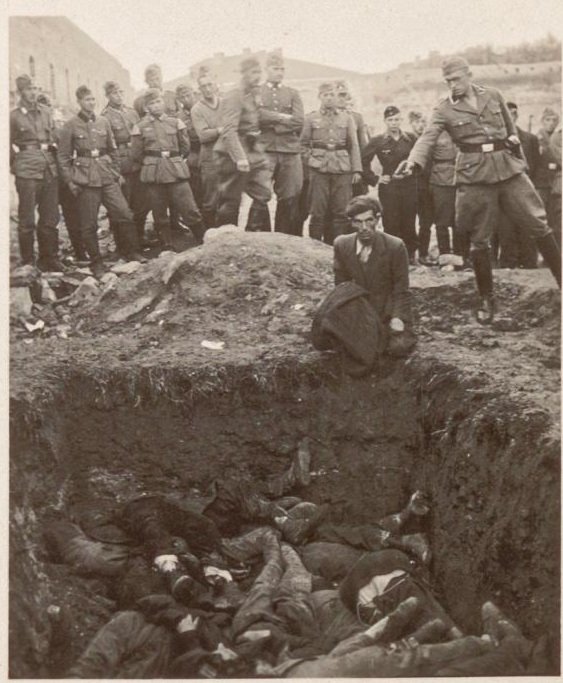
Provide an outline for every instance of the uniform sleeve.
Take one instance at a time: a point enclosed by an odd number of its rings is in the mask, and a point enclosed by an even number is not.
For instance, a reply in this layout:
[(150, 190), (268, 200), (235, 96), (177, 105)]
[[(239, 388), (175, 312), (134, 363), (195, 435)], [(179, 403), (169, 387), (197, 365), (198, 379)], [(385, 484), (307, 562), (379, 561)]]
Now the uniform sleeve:
[(358, 113), (357, 118), (357, 131), (358, 143), (360, 148), (360, 152), (366, 147), (369, 141), (369, 136), (368, 132), (367, 127), (361, 114)]
[(192, 110), (192, 121), (193, 125), (201, 143), (204, 144), (213, 142), (217, 140), (219, 136), (218, 128), (211, 128), (203, 113), (198, 107), (194, 106)]
[(312, 129), (310, 116), (306, 116), (304, 121), (304, 125), (302, 130), (300, 139), (301, 149), (301, 155), (304, 162), (306, 162), (310, 154), (311, 149), (312, 133)]
[(438, 105), (433, 111), (429, 124), (416, 142), (409, 155), (408, 160), (415, 163), (422, 168), (426, 167), (427, 163), (431, 160), (433, 151), (440, 134), (446, 129), (446, 118)]
[(302, 130), (304, 125), (304, 108), (301, 96), (297, 90), (293, 89), (292, 92), (292, 120), (288, 124), (288, 129), (299, 134)]
[(9, 159), (10, 165), (10, 169), (12, 170), (16, 155), (16, 152), (14, 148), (15, 132), (16, 128), (15, 117), (13, 111), (10, 115), (10, 134), (9, 132), (10, 140)]
[(138, 164), (142, 163), (143, 155), (143, 141), (140, 128), (138, 124), (135, 124), (131, 131), (131, 158), (133, 162)]
[(391, 317), (397, 317), (407, 324), (412, 323), (412, 317), (410, 301), (409, 280), (409, 263), (407, 250), (405, 245), (402, 243), (393, 251), (392, 262), (392, 276), (393, 278), (391, 300)]
[(72, 121), (67, 121), (60, 131), (58, 146), (58, 159), (60, 171), (64, 182), (68, 185), (72, 182), (72, 177), (71, 173), (72, 169), (72, 157), (73, 153), (72, 144)]
[(118, 154), (117, 147), (111, 125), (108, 119), (104, 117), (103, 119), (106, 126), (107, 134), (108, 152), (112, 160), (113, 165), (117, 173), (120, 174), (120, 162)]
[(375, 137), (369, 140), (361, 152), (361, 159), (363, 170), (363, 175), (366, 182), (371, 186), (377, 185), (378, 177), (372, 170), (371, 165), (378, 148), (378, 138)]
[(189, 154), (190, 150), (190, 146), (189, 133), (186, 124), (182, 120), (178, 118), (177, 121), (177, 134), (178, 142), (180, 153), (182, 157), (187, 158)]
[(342, 256), (342, 248), (339, 239), (337, 238), (334, 243), (333, 258), (334, 281), (336, 286), (344, 282), (353, 280), (353, 276), (349, 273)]
[(358, 142), (357, 129), (352, 116), (349, 114), (348, 118), (347, 139), (348, 149), (350, 156), (352, 171), (354, 173), (362, 173), (362, 164)]
[(221, 102), (219, 112), (219, 118), (220, 124), (223, 129), (222, 138), (225, 143), (226, 150), (234, 162), (247, 160), (247, 156), (245, 151), (241, 144), (238, 132), (242, 107), (242, 98), (239, 90), (234, 90), (226, 95)]
[(540, 153), (539, 150), (539, 142), (537, 136), (531, 134), (529, 145), (529, 158), (527, 159), (529, 168), (529, 172), (530, 178), (534, 179), (535, 178), (539, 162)]

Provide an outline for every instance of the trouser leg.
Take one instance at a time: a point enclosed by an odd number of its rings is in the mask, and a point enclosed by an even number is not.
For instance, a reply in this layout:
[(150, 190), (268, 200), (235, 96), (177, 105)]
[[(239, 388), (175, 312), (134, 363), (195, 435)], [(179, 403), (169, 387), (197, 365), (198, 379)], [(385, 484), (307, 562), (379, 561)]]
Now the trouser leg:
[(218, 181), (218, 176), (214, 161), (202, 161), (201, 166), (202, 192), (202, 205), (201, 210), (203, 221), (207, 229), (215, 226), (216, 213), (217, 209)]
[(297, 209), (297, 217), (296, 234), (302, 237), (304, 225), (310, 213), (310, 192), (309, 169), (304, 169), (303, 185), (297, 201), (298, 204)]
[(140, 181), (140, 172), (125, 175), (126, 182), (122, 189), (125, 197), (133, 214), (133, 220), (135, 224), (137, 233), (137, 240), (140, 247), (142, 247), (145, 237), (145, 227), (146, 219), (150, 209), (146, 191), (146, 185)]
[(146, 185), (150, 206), (153, 216), (156, 231), (160, 239), (163, 250), (173, 250), (171, 225), (169, 219), (168, 212), (169, 198), (168, 198), (167, 184), (148, 183)]
[(309, 176), (310, 219), (309, 228), (309, 236), (314, 239), (322, 240), (325, 233), (329, 208), (330, 196), (330, 174), (320, 172), (310, 169)]
[(452, 253), (451, 252), (450, 238), (449, 231), (449, 227), (436, 225), (436, 232), (439, 255)]
[(81, 236), (77, 200), (66, 184), (61, 181), (59, 184), (59, 200), (65, 224), (70, 242), (76, 259), (82, 261), (87, 259), (86, 251)]
[(497, 226), (497, 230), (500, 253), (498, 259), (499, 266), (502, 268), (516, 268), (518, 265), (518, 252), (516, 230), (516, 225), (504, 212), (500, 212), (499, 221)]
[(326, 243), (333, 244), (334, 239), (338, 236), (347, 233), (350, 223), (345, 209), (352, 198), (352, 174), (347, 173), (345, 174), (336, 174), (330, 176), (330, 194), (329, 209), (332, 216), (332, 225), (328, 226), (330, 231), (325, 240)]
[(527, 175), (520, 174), (500, 184), (500, 203), (503, 210), (514, 221), (518, 223), (532, 237), (536, 240), (537, 246), (545, 262), (550, 269), (557, 283), (561, 287), (561, 256), (559, 247), (552, 232), (547, 223), (545, 208), (541, 199)]
[(246, 228), (247, 231), (262, 231), (269, 232), (271, 229), (268, 205), (272, 195), (271, 186), (271, 166), (266, 156), (262, 154), (251, 151), (248, 155), (250, 164), (250, 170), (246, 181), (245, 190), (253, 201)]
[(39, 259), (44, 262), (48, 267), (51, 262), (54, 266), (58, 261), (59, 243), (58, 226), (59, 221), (58, 200), (58, 178), (53, 176), (51, 172), (47, 170), (43, 179), (39, 184), (36, 199), (38, 203), (38, 218), (37, 232), (39, 251)]
[[(398, 203), (399, 217), (401, 236), (405, 244), (410, 259), (413, 258), (418, 246), (418, 240), (416, 232), (417, 197), (412, 188), (406, 187), (400, 187), (396, 200)], [(429, 238), (430, 227), (428, 227), (428, 240)]]
[(78, 209), (82, 242), (90, 259), (92, 265), (102, 261), (99, 246), (97, 234), (97, 220), (99, 208), (102, 197), (102, 188), (87, 187), (83, 187), (77, 197)]
[(16, 178), (16, 188), (18, 195), (18, 236), (21, 260), (23, 265), (29, 265), (34, 263), (35, 220), (35, 216), (36, 198), (40, 181), (34, 179), (20, 178)]
[(188, 181), (179, 181), (181, 182), (171, 183), (168, 190), (170, 198), (170, 206), (175, 208), (178, 214), (191, 230), (198, 244), (202, 243), (204, 227), (201, 215), (194, 199), (190, 185)]
[(122, 192), (118, 183), (113, 183), (102, 187), (102, 204), (106, 207), (109, 216), (115, 227), (118, 243), (123, 256), (126, 258), (139, 254), (140, 248), (138, 241), (137, 229), (133, 220), (133, 214)]
[(241, 199), (241, 197), (246, 185), (247, 173), (242, 173), (238, 171), (235, 164), (228, 155), (216, 153), (214, 157), (217, 169), (218, 181), (218, 200), (216, 218), (216, 227), (230, 224), (237, 225)]
[[(429, 247), (431, 235), (431, 228), (434, 221), (432, 199), (429, 187), (426, 183), (421, 186), (419, 185), (417, 193), (417, 211), (419, 227), (418, 238), (418, 246), (419, 256), (424, 258), (428, 256)], [(417, 179), (419, 183), (423, 183), (421, 179)]]
[(384, 184), (379, 186), (379, 198), (381, 202), (383, 213), (383, 226), (385, 232), (402, 239), (400, 203), (400, 199), (397, 193), (387, 185)]
[(534, 240), (527, 231), (518, 224), (516, 224), (516, 231), (517, 253), (518, 266), (527, 269), (537, 268), (538, 254), (537, 246)]
[(295, 235), (301, 234), (299, 228), (298, 202), (303, 185), (303, 165), (299, 154), (286, 154), (279, 153), (277, 157), (277, 164), (274, 175), (274, 191), (278, 199), (274, 228), (276, 232)]

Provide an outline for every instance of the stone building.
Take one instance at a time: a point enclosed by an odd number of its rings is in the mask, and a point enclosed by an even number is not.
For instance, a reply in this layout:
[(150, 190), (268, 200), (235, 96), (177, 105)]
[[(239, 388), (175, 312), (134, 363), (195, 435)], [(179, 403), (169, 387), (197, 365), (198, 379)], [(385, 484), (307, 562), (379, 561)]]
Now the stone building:
[(131, 100), (133, 93), (129, 72), (110, 54), (101, 47), (88, 35), (65, 17), (33, 16), (9, 17), (9, 59), (10, 81), (10, 102), (13, 107), (17, 98), (15, 78), (22, 73), (26, 73), (34, 77), (41, 89), (49, 95), (55, 105), (62, 110), (76, 110), (75, 90), (80, 85), (84, 84), (90, 87), (94, 93), (100, 109), (105, 100), (102, 84), (107, 80), (117, 80), (125, 90), (127, 99)]

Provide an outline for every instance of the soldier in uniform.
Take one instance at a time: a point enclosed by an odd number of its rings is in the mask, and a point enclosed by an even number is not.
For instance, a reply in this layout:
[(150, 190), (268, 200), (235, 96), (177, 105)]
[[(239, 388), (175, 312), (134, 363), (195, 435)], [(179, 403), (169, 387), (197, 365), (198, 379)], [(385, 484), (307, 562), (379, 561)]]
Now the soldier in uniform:
[[(431, 233), (431, 228), (434, 222), (434, 216), (431, 195), (429, 185), (429, 167), (425, 167), (416, 177), (416, 183), (418, 227), (418, 251), (419, 263), (426, 266), (435, 265), (429, 257), (429, 249)], [(419, 138), (427, 124), (427, 120), (421, 111), (411, 111), (408, 116), (412, 131), (416, 139)]]
[(555, 164), (555, 174), (551, 191), (551, 196), (554, 225), (559, 226), (555, 234), (558, 235), (560, 244), (561, 239), (562, 205), (562, 129), (560, 128), (550, 136), (549, 155), (551, 163)]
[[(519, 223), (512, 220), (505, 212), (501, 211), (498, 226), (498, 245), (500, 249), (499, 266), (503, 268), (537, 268), (537, 250), (533, 238)], [(518, 113), (518, 105), (513, 102), (506, 102), (507, 107), (514, 122), (516, 130), (527, 165), (527, 173), (532, 181), (536, 173), (539, 160), (539, 142), (536, 136), (522, 129), (517, 125)]]
[(261, 102), (259, 109), (261, 136), (260, 141), (264, 146), (268, 161), (274, 190), (277, 200), (274, 228), (277, 232), (298, 235), (298, 203), (303, 181), (303, 172), (300, 154), (300, 144), (299, 140), (304, 120), (303, 104), (298, 91), (282, 84), (285, 70), (282, 56), (277, 53), (272, 53), (267, 56), (266, 63), (267, 81), (261, 86), (260, 93)]
[(335, 237), (348, 232), (349, 222), (346, 212), (346, 208), (352, 196), (352, 184), (360, 180), (361, 172), (361, 160), (356, 127), (351, 116), (337, 108), (335, 83), (325, 82), (319, 86), (320, 109), (306, 115), (301, 140), (302, 150), (308, 164), (311, 217), (309, 227), (309, 236), (331, 245)]
[[(36, 229), (39, 251), (38, 267), (45, 271), (59, 271), (64, 269), (58, 258), (58, 177), (57, 160), (55, 154), (55, 128), (52, 116), (48, 107), (37, 103), (38, 87), (28, 75), (21, 75), (16, 80), (16, 85), (21, 97), (19, 106), (10, 112), (10, 170), (15, 176), (19, 202), (18, 207), (18, 236), (21, 260), (23, 265), (33, 265), (35, 260), (34, 245)], [(35, 207), (38, 208), (39, 219), (36, 227)]]
[(261, 77), (261, 65), (255, 57), (244, 59), (240, 67), (242, 78), (240, 86), (232, 90), (222, 98), (219, 108), (219, 126), (222, 130), (214, 147), (214, 157), (216, 162), (219, 181), (218, 203), (216, 225), (237, 224), (242, 193), (245, 192), (254, 200), (253, 209), (249, 214), (246, 231), (264, 231), (269, 229), (269, 216), (267, 204), (271, 197), (269, 164), (262, 145), (259, 141), (260, 132), (259, 113), (259, 85)]
[[(370, 138), (369, 130), (361, 114), (353, 109), (353, 100), (348, 86), (346, 82), (342, 80), (336, 80), (335, 85), (337, 96), (337, 107), (342, 111), (349, 113), (352, 117), (356, 126), (358, 143), (361, 154), (368, 143)], [(357, 196), (364, 195), (368, 190), (368, 185), (362, 177), (359, 181), (353, 184), (353, 196)]]
[[(152, 89), (158, 89), (161, 93), (164, 103), (164, 113), (173, 116), (177, 114), (178, 107), (176, 99), (176, 94), (172, 91), (163, 89), (163, 80), (161, 68), (158, 64), (151, 64), (145, 68), (145, 81), (148, 87)], [(140, 118), (143, 118), (146, 113), (144, 102), (144, 92), (135, 99), (133, 105)]]
[(176, 117), (165, 114), (162, 93), (157, 89), (150, 89), (145, 93), (144, 103), (147, 113), (132, 130), (132, 158), (134, 162), (141, 164), (140, 180), (146, 188), (157, 231), (161, 239), (164, 249), (172, 249), (172, 230), (167, 212), (169, 208), (176, 211), (192, 232), (197, 242), (201, 243), (204, 230), (203, 223), (189, 184), (190, 173), (186, 160), (189, 153), (189, 141), (185, 124)]
[(551, 159), (549, 151), (551, 137), (556, 129), (559, 122), (559, 115), (551, 108), (549, 107), (544, 110), (541, 120), (541, 127), (537, 136), (539, 141), (540, 153), (539, 159), (534, 179), (535, 185), (546, 208), (548, 223), (556, 236), (559, 245), (561, 245), (561, 223), (557, 221), (552, 200), (553, 196), (552, 191), (557, 170), (557, 164)]
[(205, 226), (209, 228), (215, 225), (218, 191), (218, 178), (217, 171), (213, 156), (213, 148), (223, 129), (219, 124), (219, 107), (220, 101), (217, 91), (216, 83), (205, 68), (198, 77), (198, 83), (201, 95), (201, 99), (193, 105), (191, 112), (193, 124), (200, 142), (200, 149), (199, 160), (201, 179), (201, 211)]
[(539, 196), (525, 172), (526, 164), (519, 152), (520, 146), (513, 122), (501, 93), (497, 89), (480, 87), (472, 83), (469, 64), (461, 56), (446, 59), (441, 69), (451, 94), (439, 102), (433, 113), (430, 123), (416, 143), (409, 156), (400, 166), (396, 173), (411, 173), (416, 166), (424, 168), (442, 131), (447, 130), (459, 150), (456, 168), (456, 226), (470, 233), (473, 265), (480, 299), (475, 315), (480, 323), (489, 324), (494, 316), (493, 281), (489, 249), (492, 229), (498, 220), (500, 208), (521, 225), (536, 239), (538, 248), (559, 284), (561, 280), (560, 251), (552, 232), (547, 224), (545, 210)]
[[(121, 189), (132, 211), (137, 230), (139, 245), (143, 244), (146, 217), (149, 209), (146, 200), (144, 190), (139, 178), (139, 166), (133, 163), (131, 156), (131, 132), (133, 128), (139, 121), (139, 117), (135, 109), (124, 104), (124, 92), (116, 81), (109, 81), (104, 84), (105, 93), (109, 103), (100, 114), (109, 121), (117, 148), (117, 154), (120, 173), (124, 179)], [(122, 255), (123, 249), (117, 238), (117, 234), (110, 222), (113, 232), (116, 237), (118, 252)]]
[(63, 178), (71, 191), (77, 198), (82, 240), (91, 261), (91, 268), (97, 279), (106, 272), (100, 252), (97, 235), (97, 220), (100, 203), (104, 205), (115, 228), (119, 243), (126, 258), (130, 260), (143, 260), (140, 254), (136, 229), (131, 211), (120, 188), (123, 179), (119, 171), (119, 159), (116, 145), (109, 121), (94, 114), (95, 98), (87, 86), (80, 86), (75, 93), (80, 109), (79, 113), (67, 121), (60, 132), (59, 143), (59, 161)]
[(196, 97), (192, 88), (184, 83), (176, 87), (176, 96), (178, 107), (177, 117), (181, 119), (185, 125), (190, 144), (190, 151), (187, 160), (188, 166), (190, 170), (190, 185), (194, 198), (199, 209), (201, 210), (202, 196), (200, 165), (200, 152), (201, 144), (192, 119), (192, 111), (196, 101)]
[(417, 202), (417, 179), (413, 177), (399, 177), (394, 175), (399, 164), (406, 159), (416, 140), (413, 134), (401, 130), (401, 112), (396, 106), (390, 105), (384, 111), (384, 121), (388, 131), (372, 138), (364, 150), (362, 156), (364, 174), (369, 184), (375, 184), (376, 180), (370, 169), (373, 158), (376, 154), (382, 168), (382, 173), (378, 183), (379, 198), (383, 208), (383, 225), (386, 232), (404, 240), (408, 252), (410, 265), (414, 265), (417, 246), (416, 224)]

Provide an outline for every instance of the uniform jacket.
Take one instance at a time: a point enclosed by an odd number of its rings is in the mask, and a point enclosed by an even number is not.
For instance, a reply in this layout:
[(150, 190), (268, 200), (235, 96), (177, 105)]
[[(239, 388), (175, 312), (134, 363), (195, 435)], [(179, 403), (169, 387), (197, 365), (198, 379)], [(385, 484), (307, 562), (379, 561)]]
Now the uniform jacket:
[(357, 131), (357, 135), (360, 152), (366, 147), (370, 139), (369, 130), (367, 126), (364, 121), (363, 116), (358, 112), (351, 110), (349, 112), (353, 118)]
[(110, 123), (112, 131), (117, 147), (117, 153), (120, 169), (120, 173), (123, 175), (129, 174), (138, 170), (138, 166), (133, 163), (131, 156), (131, 132), (136, 124), (139, 122), (139, 117), (134, 108), (123, 105), (117, 108), (109, 103), (101, 113)]
[(356, 127), (351, 114), (338, 110), (326, 110), (322, 108), (306, 115), (301, 138), (302, 153), (307, 160), (308, 167), (318, 172), (335, 174), (352, 173), (360, 173), (362, 169)]
[[(400, 136), (396, 141), (389, 133), (384, 133), (373, 137), (362, 151), (362, 163), (364, 171), (364, 176), (369, 184), (375, 184), (376, 178), (371, 171), (371, 163), (374, 156), (377, 156), (382, 168), (382, 174), (392, 176), (400, 162), (408, 158), (409, 153), (415, 144), (416, 138), (413, 133), (402, 131)], [(392, 177), (390, 185), (397, 187), (412, 188), (415, 184), (415, 179), (412, 177), (395, 178)]]
[(207, 103), (204, 99), (195, 103), (191, 111), (192, 121), (200, 142), (200, 163), (205, 162), (209, 162), (213, 160), (213, 147), (219, 136), (219, 112), (220, 100), (217, 101), (217, 106), (214, 108)]
[(540, 154), (539, 149), (539, 141), (537, 136), (524, 130), (517, 126), (516, 128), (516, 132), (520, 140), (527, 165), (527, 169), (528, 174), (532, 180), (535, 178), (539, 161)]
[[(59, 139), (59, 151), (58, 155), (61, 172), (64, 180), (67, 184), (72, 183), (80, 186), (99, 187), (116, 182), (119, 178), (119, 161), (117, 155), (117, 149), (109, 121), (105, 117), (88, 116), (81, 112), (66, 122), (60, 132)], [(91, 157), (92, 152), (97, 153), (98, 157)]]
[(562, 192), (562, 131), (561, 128), (551, 134), (548, 157), (556, 166), (555, 174), (551, 190), (553, 194), (561, 196)]
[(34, 110), (29, 110), (21, 105), (10, 112), (10, 168), (12, 173), (18, 177), (30, 179), (43, 179), (47, 167), (53, 175), (57, 176), (57, 165), (54, 148), (42, 150), (38, 149), (14, 150), (13, 145), (17, 146), (35, 143), (46, 145), (52, 145), (55, 141), (54, 132), (55, 126), (49, 109), (39, 103)]
[(178, 118), (164, 114), (159, 119), (147, 113), (132, 130), (132, 145), (131, 152), (134, 163), (141, 164), (140, 181), (147, 183), (171, 183), (188, 179), (190, 174), (187, 162), (190, 146), (185, 124)]
[(215, 152), (229, 155), (233, 162), (247, 160), (249, 150), (263, 151), (262, 145), (257, 146), (257, 142), (260, 132), (260, 120), (259, 107), (260, 99), (258, 90), (248, 90), (241, 86), (228, 92), (220, 102), (218, 118), (219, 118), (219, 125), (223, 130), (214, 147)]
[(539, 143), (539, 157), (534, 180), (536, 188), (552, 188), (557, 170), (556, 165), (550, 155), (549, 151), (551, 139), (554, 133), (550, 135), (543, 129), (540, 129), (537, 136)]
[(457, 149), (450, 136), (446, 131), (443, 131), (437, 139), (432, 155), (429, 182), (432, 184), (442, 186), (455, 186), (455, 168), (457, 153)]
[[(455, 144), (482, 144), (505, 141), (508, 136), (516, 134), (516, 129), (501, 93), (496, 89), (472, 85), (477, 101), (477, 109), (473, 108), (465, 99), (455, 100), (447, 97), (440, 101), (434, 110), (429, 124), (416, 143), (408, 159), (423, 168), (431, 156), (438, 137), (445, 130), (449, 133)], [(505, 149), (494, 151), (459, 152), (456, 163), (456, 184), (493, 184), (510, 178), (526, 170), (526, 162)]]
[(367, 266), (361, 264), (356, 253), (356, 234), (338, 236), (334, 242), (334, 273), (336, 285), (346, 281), (353, 281), (368, 291), (370, 300), (382, 322), (386, 322), (395, 317), (399, 318), (408, 325), (412, 320), (409, 286), (408, 255), (403, 241), (393, 236), (377, 231)]
[[(168, 90), (162, 90), (162, 95), (164, 102), (165, 113), (172, 116), (176, 115), (178, 110), (178, 106), (175, 93)], [(143, 118), (146, 114), (144, 99), (145, 93), (143, 93), (134, 100), (133, 106), (139, 117)]]
[[(284, 85), (278, 85), (267, 82), (261, 86), (260, 93), (259, 107), (260, 127), (262, 132), (260, 139), (266, 151), (276, 153), (291, 153), (296, 154), (300, 153), (300, 136), (304, 122), (304, 110), (300, 94), (297, 90)], [(293, 117), (291, 121), (280, 121), (279, 114), (289, 114)]]
[(183, 106), (179, 106), (177, 116), (185, 124), (190, 146), (190, 150), (187, 161), (190, 168), (197, 168), (199, 165), (199, 156), (201, 144), (192, 119), (192, 111), (187, 109)]

